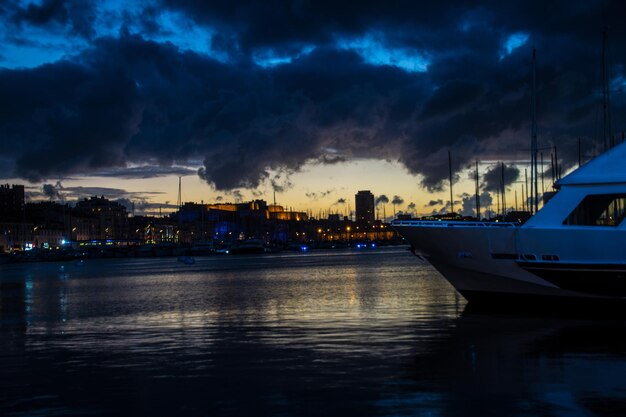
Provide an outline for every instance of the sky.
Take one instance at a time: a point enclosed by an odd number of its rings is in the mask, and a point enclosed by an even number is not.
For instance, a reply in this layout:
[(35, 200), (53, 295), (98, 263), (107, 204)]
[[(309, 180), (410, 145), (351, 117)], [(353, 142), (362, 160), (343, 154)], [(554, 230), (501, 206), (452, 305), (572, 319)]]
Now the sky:
[(475, 192), (472, 167), (478, 159), (483, 207), (495, 199), (500, 161), (505, 162), (508, 205), (521, 190), (530, 142), (532, 50), (537, 50), (536, 75), (538, 136), (548, 172), (551, 149), (556, 146), (564, 173), (577, 165), (579, 139), (584, 162), (602, 149), (602, 30), (608, 30), (607, 56), (611, 102), (611, 129), (618, 137), (626, 128), (624, 90), (626, 83), (626, 5), (622, 2), (554, 1), (468, 2), (370, 1), (240, 1), (166, 0), (120, 1), (4, 0), (0, 4), (0, 182), (26, 184), (29, 199), (73, 200), (99, 194), (145, 211), (174, 208), (181, 176), (183, 201), (232, 202), (263, 198), (297, 210), (345, 212), (353, 210), (356, 191), (370, 189), (388, 210), (425, 214), (449, 209), (448, 151), (453, 164), (455, 208), (471, 215)]

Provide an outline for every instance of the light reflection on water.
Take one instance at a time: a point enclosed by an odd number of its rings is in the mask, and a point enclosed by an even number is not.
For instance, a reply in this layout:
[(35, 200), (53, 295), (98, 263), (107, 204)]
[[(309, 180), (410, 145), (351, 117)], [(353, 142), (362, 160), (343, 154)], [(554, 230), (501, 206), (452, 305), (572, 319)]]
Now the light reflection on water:
[(620, 381), (626, 370), (626, 338), (622, 321), (589, 321), (464, 313), (465, 302), (431, 269), (400, 248), (365, 251), (320, 252), (243, 257), (234, 256), (198, 258), (195, 265), (184, 265), (171, 258), (93, 260), (80, 267), (67, 263), (8, 265), (0, 268), (0, 370), (0, 407), (6, 415), (337, 415), (568, 415), (626, 415), (626, 385)]

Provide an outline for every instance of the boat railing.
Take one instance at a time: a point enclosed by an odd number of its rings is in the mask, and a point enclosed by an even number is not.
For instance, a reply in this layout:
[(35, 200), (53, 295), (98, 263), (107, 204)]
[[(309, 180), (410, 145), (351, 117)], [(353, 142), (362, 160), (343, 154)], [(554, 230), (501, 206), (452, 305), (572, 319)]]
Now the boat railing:
[(468, 221), (438, 221), (416, 220), (394, 220), (391, 224), (391, 226), (417, 226), (426, 227), (424, 226), (433, 227), (459, 227), (470, 228), (475, 227), (479, 228), (483, 227), (490, 228), (510, 228), (519, 226), (519, 223), (511, 222), (490, 222)]

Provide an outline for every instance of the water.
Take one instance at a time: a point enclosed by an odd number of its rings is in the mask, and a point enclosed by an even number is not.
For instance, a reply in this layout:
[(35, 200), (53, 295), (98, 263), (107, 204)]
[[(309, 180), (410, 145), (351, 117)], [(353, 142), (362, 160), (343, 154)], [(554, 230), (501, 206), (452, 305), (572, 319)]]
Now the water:
[(626, 328), (623, 321), (545, 318), (515, 315), (474, 314), (465, 310), (465, 302), (438, 274), (401, 248), (255, 256), (219, 256), (196, 259), (195, 265), (184, 265), (173, 258), (92, 260), (82, 266), (69, 262), (0, 266), (0, 416), (92, 415), (287, 416), (311, 415), (378, 416), (566, 416), (626, 416)]

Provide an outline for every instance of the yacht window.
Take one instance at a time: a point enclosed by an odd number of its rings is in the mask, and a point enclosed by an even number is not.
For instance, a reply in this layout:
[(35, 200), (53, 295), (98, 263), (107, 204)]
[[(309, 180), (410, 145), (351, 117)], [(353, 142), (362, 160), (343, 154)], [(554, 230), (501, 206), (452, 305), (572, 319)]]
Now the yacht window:
[(562, 224), (569, 225), (600, 226), (616, 226), (623, 220), (626, 215), (626, 194), (602, 194), (600, 195), (588, 195), (583, 200), (565, 220)]

